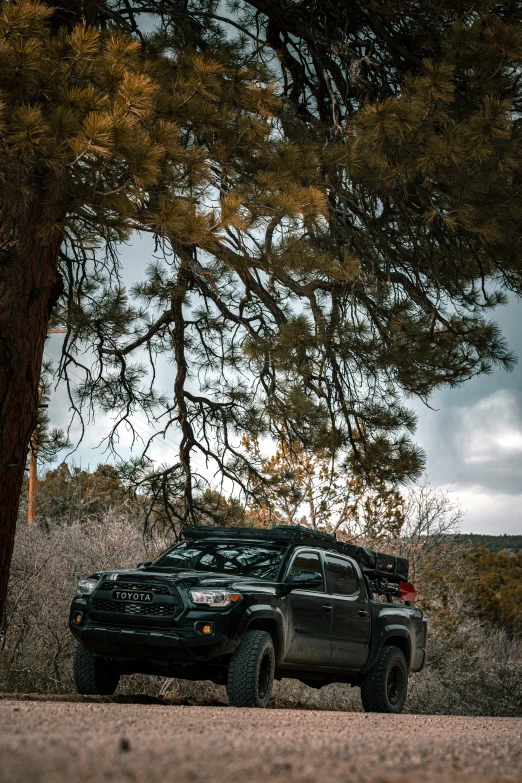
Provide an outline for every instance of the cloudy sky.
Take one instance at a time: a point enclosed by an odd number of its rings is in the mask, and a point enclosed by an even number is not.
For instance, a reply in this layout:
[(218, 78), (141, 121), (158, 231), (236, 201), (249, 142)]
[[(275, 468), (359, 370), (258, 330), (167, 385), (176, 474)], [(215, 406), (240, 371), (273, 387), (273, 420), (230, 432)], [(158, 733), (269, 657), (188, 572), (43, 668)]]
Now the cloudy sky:
[[(411, 403), (418, 416), (417, 441), (427, 454), (427, 472), (433, 485), (444, 488), (450, 487), (466, 513), (460, 528), (464, 532), (497, 534), (504, 533), (522, 533), (522, 357), (522, 303), (513, 299), (508, 306), (497, 311), (496, 317), (511, 348), (521, 359), (512, 373), (496, 368), (491, 375), (473, 379), (459, 389), (440, 392), (430, 400), (431, 409), (418, 402)], [(110, 421), (100, 415), (94, 424), (89, 425), (83, 443), (70, 460), (92, 469), (100, 462), (109, 461), (99, 444), (110, 428)], [(126, 284), (142, 279), (144, 269), (151, 258), (152, 244), (143, 240), (126, 249), (123, 258)], [(53, 395), (49, 411), (53, 426), (66, 428), (69, 414), (65, 391), (58, 389)], [(175, 441), (173, 437), (167, 441), (159, 443), (151, 455), (159, 461), (171, 461), (176, 458)], [(62, 336), (54, 335), (47, 340), (46, 356), (59, 357)], [(159, 383), (166, 388), (172, 388), (172, 367), (165, 366), (160, 369)], [(141, 417), (136, 422), (138, 430), (145, 439), (152, 431)], [(128, 440), (123, 436), (121, 443), (121, 455), (128, 455)], [(76, 426), (71, 433), (72, 439), (78, 435), (79, 430)]]
[(461, 527), (462, 531), (493, 534), (510, 533), (522, 534), (522, 332), (522, 302), (513, 299), (508, 306), (497, 311), (496, 318), (510, 347), (520, 358), (513, 372), (508, 373), (496, 368), (491, 375), (473, 379), (458, 389), (437, 393), (429, 403), (434, 410), (429, 410), (418, 404), (414, 405), (419, 417), (417, 441), (427, 453), (427, 470), (433, 484), (446, 487), (451, 486), (466, 513)]

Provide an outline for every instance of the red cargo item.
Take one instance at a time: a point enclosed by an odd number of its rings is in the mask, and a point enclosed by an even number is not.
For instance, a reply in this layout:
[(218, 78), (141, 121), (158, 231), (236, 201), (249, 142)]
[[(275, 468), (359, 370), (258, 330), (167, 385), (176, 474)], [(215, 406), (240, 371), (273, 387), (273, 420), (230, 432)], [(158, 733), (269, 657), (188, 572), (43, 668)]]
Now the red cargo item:
[(403, 600), (408, 601), (416, 601), (417, 592), (415, 588), (411, 583), (407, 582), (402, 582), (399, 584), (400, 592), (401, 596)]

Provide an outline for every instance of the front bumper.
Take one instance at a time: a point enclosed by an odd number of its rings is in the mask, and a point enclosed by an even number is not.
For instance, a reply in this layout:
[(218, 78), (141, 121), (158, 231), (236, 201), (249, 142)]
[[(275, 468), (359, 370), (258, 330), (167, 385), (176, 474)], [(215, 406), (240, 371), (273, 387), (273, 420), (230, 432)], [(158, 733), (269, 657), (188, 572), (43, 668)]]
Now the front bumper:
[[(146, 625), (141, 622), (132, 623), (133, 617), (107, 618), (92, 618), (88, 601), (78, 597), (72, 602), (69, 619), (69, 627), (72, 634), (84, 647), (102, 655), (130, 659), (165, 659), (174, 662), (192, 663), (208, 661), (221, 655), (231, 654), (237, 645), (236, 633), (239, 620), (239, 614), (236, 607), (231, 611), (223, 614), (216, 612), (211, 613), (198, 610), (185, 611), (175, 620), (157, 622), (156, 618)], [(201, 632), (201, 627), (210, 623), (212, 632), (206, 635)], [(74, 619), (81, 613), (81, 619), (79, 623)]]
[(70, 629), (74, 636), (84, 647), (100, 654), (135, 658), (144, 657), (157, 657), (189, 662), (204, 661), (229, 651), (230, 641), (214, 634), (210, 637), (186, 637), (181, 633), (140, 629), (118, 628), (96, 624), (87, 624), (83, 627), (74, 626), (71, 622)]

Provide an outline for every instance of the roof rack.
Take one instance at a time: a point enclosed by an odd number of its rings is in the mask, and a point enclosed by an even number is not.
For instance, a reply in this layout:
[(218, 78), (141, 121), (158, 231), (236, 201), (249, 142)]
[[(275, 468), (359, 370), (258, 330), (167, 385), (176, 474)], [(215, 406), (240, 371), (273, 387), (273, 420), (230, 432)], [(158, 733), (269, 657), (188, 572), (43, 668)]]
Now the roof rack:
[(274, 525), (271, 529), (259, 528), (212, 526), (205, 526), (187, 525), (183, 531), (184, 537), (188, 539), (204, 538), (208, 537), (254, 539), (290, 543), (300, 543), (304, 541), (317, 546), (330, 546), (337, 541), (335, 536), (299, 525)]
[(274, 525), (271, 529), (257, 528), (188, 525), (184, 529), (183, 534), (186, 539), (213, 538), (255, 540), (312, 546), (335, 551), (355, 559), (363, 572), (370, 577), (380, 577), (392, 582), (405, 582), (408, 578), (408, 559), (379, 552), (355, 545), (337, 540), (335, 536), (324, 532), (315, 530), (299, 525)]

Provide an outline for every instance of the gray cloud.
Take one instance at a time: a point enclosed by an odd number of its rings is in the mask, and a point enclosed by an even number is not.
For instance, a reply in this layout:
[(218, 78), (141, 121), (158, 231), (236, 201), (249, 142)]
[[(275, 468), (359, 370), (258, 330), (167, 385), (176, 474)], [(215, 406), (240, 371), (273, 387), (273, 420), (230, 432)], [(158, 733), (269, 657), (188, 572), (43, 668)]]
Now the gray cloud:
[[(437, 393), (430, 402), (433, 411), (419, 403), (414, 405), (419, 417), (417, 440), (427, 453), (427, 470), (436, 484), (454, 484), (463, 488), (480, 487), (489, 492), (516, 495), (522, 492), (522, 368), (520, 361), (511, 374), (497, 368), (490, 374), (473, 379), (459, 388)], [(499, 322), (510, 347), (518, 355), (522, 355), (522, 333), (519, 327), (522, 314), (522, 304), (513, 300), (510, 305), (497, 313)]]
[[(427, 471), (434, 485), (447, 487), (451, 485), (466, 514), (462, 527), (463, 531), (495, 534), (504, 533), (522, 533), (522, 364), (520, 360), (511, 374), (496, 367), (491, 374), (475, 378), (457, 389), (438, 392), (430, 401), (431, 410), (417, 402), (413, 405), (419, 417), (416, 440), (425, 450), (427, 457)], [(522, 356), (522, 303), (514, 298), (509, 305), (494, 314), (510, 347), (518, 356)]]
[(467, 404), (461, 400), (456, 404), (441, 404), (437, 412), (420, 412), (417, 439), (427, 452), (427, 469), (436, 484), (453, 483), (461, 487), (479, 487), (492, 493), (500, 492), (517, 496), (522, 490), (522, 394), (512, 389), (500, 389)]

